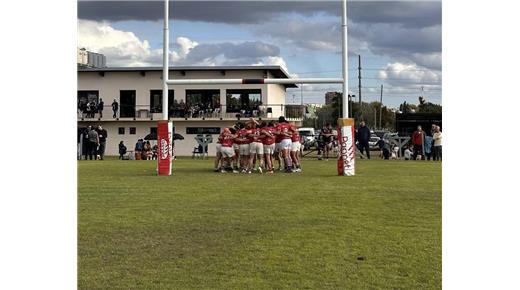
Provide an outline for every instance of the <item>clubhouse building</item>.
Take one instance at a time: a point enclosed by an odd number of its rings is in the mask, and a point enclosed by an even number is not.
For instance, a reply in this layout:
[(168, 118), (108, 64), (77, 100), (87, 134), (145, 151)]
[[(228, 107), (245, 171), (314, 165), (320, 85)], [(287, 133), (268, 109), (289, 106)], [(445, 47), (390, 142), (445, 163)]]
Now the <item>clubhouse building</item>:
[[(124, 67), (92, 68), (78, 67), (78, 92), (77, 96), (78, 106), (78, 128), (83, 128), (89, 125), (100, 125), (107, 130), (108, 136), (105, 155), (118, 155), (118, 144), (122, 140), (129, 150), (133, 150), (136, 142), (151, 133), (156, 133), (158, 120), (162, 119), (162, 67)], [(300, 126), (304, 113), (303, 105), (285, 105), (285, 93), (287, 88), (297, 88), (296, 84), (229, 84), (227, 85), (174, 85), (169, 87), (168, 106), (169, 119), (173, 122), (174, 132), (183, 136), (185, 140), (176, 140), (174, 144), (175, 155), (180, 156), (192, 155), (193, 149), (199, 145), (195, 139), (198, 134), (211, 135), (214, 141), (223, 128), (252, 117), (266, 121), (277, 120), (281, 115)], [(170, 71), (170, 79), (232, 79), (289, 78), (288, 72), (278, 66), (223, 66), (193, 67), (173, 67)], [(210, 156), (215, 154), (215, 143), (208, 146)], [(115, 100), (118, 104), (117, 114), (113, 115), (112, 104)], [(102, 100), (104, 104), (102, 112), (94, 108)]]

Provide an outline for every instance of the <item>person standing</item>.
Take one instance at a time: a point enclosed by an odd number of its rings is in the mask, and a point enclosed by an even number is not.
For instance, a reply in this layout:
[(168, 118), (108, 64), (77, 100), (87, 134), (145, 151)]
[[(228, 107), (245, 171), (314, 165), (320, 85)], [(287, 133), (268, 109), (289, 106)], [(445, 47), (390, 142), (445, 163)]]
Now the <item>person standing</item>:
[(94, 155), (95, 158), (97, 154), (96, 155), (97, 148), (99, 144), (99, 137), (97, 132), (90, 126), (89, 125), (88, 140), (88, 150), (89, 160), (92, 160)]
[(104, 103), (101, 97), (100, 100), (97, 106), (97, 107), (99, 114), (99, 118), (103, 118), (103, 113)]
[(119, 106), (118, 102), (114, 99), (114, 100), (111, 106), (112, 106), (113, 114), (113, 118), (116, 118), (117, 117), (117, 113), (119, 108)]
[(418, 155), (421, 155), (421, 159), (424, 160), (423, 147), (425, 135), (423, 130), (421, 126), (419, 125), (412, 135), (413, 152), (414, 158), (415, 160)]
[(127, 147), (124, 145), (123, 141), (120, 141), (119, 146), (119, 159), (122, 160), (124, 159), (124, 155), (125, 155), (127, 151)]
[(320, 134), (322, 139), (323, 149), (326, 162), (327, 160), (328, 162), (330, 152), (332, 151), (333, 147), (334, 136), (332, 126), (330, 123), (326, 123), (325, 127), (323, 127)]
[(435, 131), (435, 132), (433, 135), (433, 142), (434, 140), (433, 149), (433, 160), (436, 161), (442, 161), (442, 133), (439, 126), (436, 126)]
[(135, 160), (142, 160), (142, 153), (144, 145), (143, 140), (141, 139), (139, 139), (135, 145), (134, 152), (135, 156)]
[(108, 134), (106, 130), (101, 127), (103, 126), (99, 125), (96, 131), (97, 131), (99, 138), (99, 144), (98, 155), (99, 155), (101, 160), (105, 159), (104, 158), (105, 151), (106, 145), (106, 140), (108, 136)]
[(428, 161), (432, 158), (433, 136), (426, 135), (424, 141), (424, 152)]
[(360, 122), (360, 126), (358, 129), (357, 136), (357, 140), (359, 144), (359, 149), (362, 155), (364, 150), (366, 151), (366, 155), (369, 160), (370, 158), (370, 152), (369, 143), (370, 137), (371, 135), (370, 130), (363, 120)]

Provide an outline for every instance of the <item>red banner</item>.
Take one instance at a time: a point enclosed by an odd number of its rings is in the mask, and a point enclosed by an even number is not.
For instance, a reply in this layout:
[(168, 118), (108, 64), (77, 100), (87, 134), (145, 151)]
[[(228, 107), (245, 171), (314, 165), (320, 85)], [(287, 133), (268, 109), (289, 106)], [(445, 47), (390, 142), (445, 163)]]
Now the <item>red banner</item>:
[(165, 121), (159, 121), (157, 129), (158, 159), (158, 175), (172, 175), (172, 166), (171, 162), (172, 158), (172, 131), (173, 127), (171, 122)]

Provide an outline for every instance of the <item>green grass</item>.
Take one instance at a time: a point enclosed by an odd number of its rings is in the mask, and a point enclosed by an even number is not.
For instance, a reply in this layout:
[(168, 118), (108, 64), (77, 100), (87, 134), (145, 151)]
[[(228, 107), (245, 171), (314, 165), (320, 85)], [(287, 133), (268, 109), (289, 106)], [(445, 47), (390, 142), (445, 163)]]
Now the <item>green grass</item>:
[(336, 161), (304, 160), (303, 165), (304, 172), (299, 174), (245, 175), (212, 173), (212, 161), (183, 159), (175, 161), (172, 177), (155, 176), (155, 161), (124, 161), (114, 160), (78, 162), (78, 283), (79, 289), (441, 289), (441, 163), (410, 161), (357, 160), (357, 175), (353, 177), (336, 176)]

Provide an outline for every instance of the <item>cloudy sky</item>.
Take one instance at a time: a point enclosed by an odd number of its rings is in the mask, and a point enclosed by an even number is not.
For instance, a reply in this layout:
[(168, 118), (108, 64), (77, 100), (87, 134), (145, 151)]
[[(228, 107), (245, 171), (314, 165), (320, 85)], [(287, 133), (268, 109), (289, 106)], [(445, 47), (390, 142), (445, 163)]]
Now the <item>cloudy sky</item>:
[[(303, 77), (341, 77), (341, 1), (172, 1), (170, 5), (170, 59), (173, 65), (281, 65), (292, 75)], [(441, 104), (441, 66), (442, 28), (441, 1), (348, 1), (349, 85), (351, 93), (358, 95), (358, 54), (362, 60), (362, 101), (379, 100), (380, 84), (384, 85), (384, 105), (396, 107), (405, 100), (414, 104), (422, 93), (428, 101)], [(107, 55), (108, 66), (162, 66), (162, 35), (163, 1), (89, 1), (79, 0), (78, 5), (78, 46)], [(305, 103), (323, 103), (325, 91), (341, 91), (340, 85), (303, 85), (303, 99)], [(292, 89), (287, 92), (286, 99), (288, 103), (300, 103), (301, 89)]]

